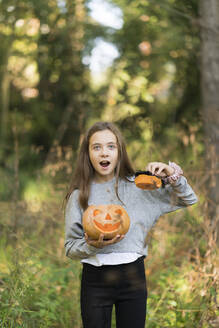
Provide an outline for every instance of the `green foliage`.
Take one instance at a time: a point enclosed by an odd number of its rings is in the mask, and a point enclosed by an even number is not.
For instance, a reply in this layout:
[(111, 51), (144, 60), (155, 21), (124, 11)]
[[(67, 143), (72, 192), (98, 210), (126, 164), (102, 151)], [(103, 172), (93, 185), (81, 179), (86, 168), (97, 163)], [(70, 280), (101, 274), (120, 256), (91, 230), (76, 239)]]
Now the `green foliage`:
[[(51, 203), (53, 209), (51, 215), (53, 215), (53, 221), (48, 217), (45, 216), (40, 219), (37, 226), (33, 224), (36, 219), (30, 209), (26, 210), (29, 214), (29, 221), (24, 229), (19, 227), (16, 240), (12, 237), (12, 229), (8, 235), (5, 229), (1, 239), (0, 252), (1, 263), (0, 268), (0, 280), (1, 284), (0, 293), (0, 309), (1, 327), (26, 327), (30, 328), (35, 327), (77, 327), (80, 320), (79, 299), (79, 287), (80, 263), (70, 263), (66, 261), (63, 252), (63, 238), (60, 233), (62, 230), (62, 221), (58, 218), (59, 222), (54, 222), (57, 212)], [(45, 208), (49, 211), (48, 203)], [(29, 234), (25, 233), (29, 230)]]
[[(136, 126), (132, 133), (132, 139), (138, 140), (142, 132), (138, 122), (150, 120), (152, 127), (152, 134), (151, 138), (160, 148), (157, 154), (153, 147), (148, 155), (148, 149), (144, 149), (147, 154), (147, 161), (153, 159), (153, 154), (159, 160), (159, 152), (162, 159), (168, 160), (166, 151), (168, 147), (168, 155), (182, 161), (186, 157), (188, 161), (194, 163), (203, 152), (202, 141), (202, 124), (199, 110), (200, 106), (200, 83), (198, 57), (200, 44), (199, 31), (196, 21), (198, 14), (197, 2), (158, 1), (137, 1), (117, 0), (116, 3), (122, 8), (124, 16), (124, 27), (113, 34), (114, 42), (120, 50), (120, 55), (112, 69), (109, 78), (110, 82), (108, 96), (108, 101), (103, 117), (109, 117), (114, 120), (124, 129)], [(128, 113), (125, 118), (118, 115), (123, 107), (127, 108)], [(129, 105), (135, 107), (135, 113), (128, 110)], [(195, 157), (191, 155), (195, 145)], [(186, 155), (181, 158), (181, 154)], [(145, 139), (143, 143), (145, 148)]]
[[(198, 2), (194, 0), (176, 1), (117, 0), (111, 1), (122, 9), (124, 23), (120, 31), (100, 25), (89, 17), (86, 0), (68, 0), (60, 2), (55, 0), (43, 1), (21, 0), (16, 2), (1, 0), (0, 5), (0, 113), (1, 117), (0, 138), (0, 217), (0, 327), (5, 328), (69, 328), (81, 326), (79, 302), (80, 263), (65, 259), (63, 229), (64, 223), (61, 206), (74, 166), (79, 142), (86, 128), (99, 119), (115, 121), (124, 134), (129, 154), (137, 169), (143, 169), (148, 161), (163, 161), (174, 160), (182, 165), (186, 176), (198, 192), (199, 205), (161, 219), (153, 233), (146, 265), (149, 292), (147, 328), (165, 327), (212, 328), (218, 314), (218, 249), (215, 243), (215, 235), (205, 209), (204, 173), (206, 169), (203, 158), (204, 148), (204, 135), (202, 118), (200, 112), (200, 69), (199, 65), (200, 49)], [(89, 56), (98, 36), (118, 46), (120, 56), (101, 77), (90, 77), (89, 69), (83, 62), (83, 56)], [(115, 328), (115, 314), (111, 325)]]
[[(1, 307), (0, 305), (2, 327), (18, 326), (23, 327), (69, 327), (75, 323), (78, 319), (78, 298), (76, 293), (77, 289), (74, 288), (76, 278), (72, 272), (77, 272), (73, 265), (67, 267), (59, 266), (50, 262), (41, 260), (32, 256), (30, 260), (30, 254), (26, 254), (23, 259), (14, 263), (10, 263), (10, 275), (3, 275), (2, 279), (3, 283), (3, 291), (1, 294)], [(68, 288), (72, 288), (73, 292), (69, 295)], [(22, 254), (13, 254), (17, 256)]]
[[(5, 328), (12, 327), (38, 328), (63, 327), (80, 327), (81, 322), (80, 313), (80, 285), (81, 265), (79, 261), (72, 261), (65, 258), (64, 247), (62, 214), (56, 200), (51, 196), (40, 209), (32, 208), (32, 204), (26, 204), (25, 210), (17, 203), (17, 211), (25, 212), (26, 219), (17, 222), (16, 233), (10, 220), (6, 216), (2, 222), (0, 249), (0, 309), (1, 327)], [(152, 232), (148, 257), (145, 262), (147, 279), (148, 295), (147, 320), (147, 327), (151, 328), (164, 327), (184, 327), (188, 328), (209, 327), (208, 322), (213, 322), (217, 315), (217, 281), (218, 250), (212, 240), (212, 236), (206, 229), (208, 221), (200, 221), (200, 208), (196, 206), (190, 209), (178, 212), (161, 219)], [(113, 313), (112, 327), (115, 327), (115, 313)], [(56, 193), (61, 198), (60, 192), (56, 189)], [(5, 204), (5, 211), (9, 204)]]
[[(140, 1), (117, 0), (111, 1), (122, 9), (124, 22), (123, 27), (118, 30), (102, 26), (90, 18), (87, 6), (88, 1), (66, 1), (62, 3), (55, 1), (37, 1), (25, 0), (14, 6), (13, 2), (1, 1), (0, 6), (2, 14), (1, 18), (0, 49), (2, 55), (0, 63), (0, 80), (2, 88), (1, 119), (0, 175), (5, 179), (5, 173), (12, 185), (15, 178), (14, 162), (19, 161), (20, 178), (18, 192), (21, 199), (30, 182), (42, 168), (57, 161), (56, 147), (72, 147), (74, 156), (77, 150), (80, 138), (86, 128), (96, 120), (103, 119), (114, 121), (121, 127), (127, 141), (130, 155), (138, 169), (143, 168), (149, 160), (171, 160), (185, 161), (184, 166), (194, 170), (203, 152), (202, 122), (199, 111), (200, 105), (200, 84), (198, 59), (200, 42), (197, 20), (198, 10), (196, 1), (179, 2), (175, 1)], [(119, 57), (108, 71), (102, 74), (102, 82), (95, 84), (95, 76), (91, 80), (88, 68), (83, 62), (83, 56), (89, 56), (98, 36), (116, 45), (120, 53)], [(9, 199), (11, 191), (6, 181), (0, 191), (3, 200)], [(15, 157), (15, 145), (17, 141), (19, 149)]]

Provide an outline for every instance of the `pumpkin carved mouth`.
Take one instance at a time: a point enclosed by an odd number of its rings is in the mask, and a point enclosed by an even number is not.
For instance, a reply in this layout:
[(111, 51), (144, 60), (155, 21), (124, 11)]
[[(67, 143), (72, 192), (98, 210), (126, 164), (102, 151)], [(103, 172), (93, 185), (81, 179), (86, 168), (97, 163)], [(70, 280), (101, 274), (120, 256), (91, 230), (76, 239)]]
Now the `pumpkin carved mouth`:
[(101, 230), (101, 232), (113, 232), (119, 228), (120, 224), (120, 222), (118, 222), (114, 224), (109, 223), (101, 224), (99, 221), (98, 223), (95, 219), (93, 220), (97, 228)]

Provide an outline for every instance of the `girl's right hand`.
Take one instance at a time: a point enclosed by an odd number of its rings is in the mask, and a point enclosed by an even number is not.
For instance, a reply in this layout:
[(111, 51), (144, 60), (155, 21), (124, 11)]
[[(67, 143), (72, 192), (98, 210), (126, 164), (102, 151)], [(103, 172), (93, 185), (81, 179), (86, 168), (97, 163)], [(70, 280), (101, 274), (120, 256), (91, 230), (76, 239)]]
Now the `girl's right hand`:
[(114, 239), (104, 240), (104, 234), (101, 234), (98, 240), (93, 240), (88, 237), (87, 233), (85, 233), (85, 239), (88, 244), (97, 248), (103, 248), (105, 246), (110, 245), (116, 243), (120, 241), (124, 238), (124, 235), (118, 235), (113, 238)]

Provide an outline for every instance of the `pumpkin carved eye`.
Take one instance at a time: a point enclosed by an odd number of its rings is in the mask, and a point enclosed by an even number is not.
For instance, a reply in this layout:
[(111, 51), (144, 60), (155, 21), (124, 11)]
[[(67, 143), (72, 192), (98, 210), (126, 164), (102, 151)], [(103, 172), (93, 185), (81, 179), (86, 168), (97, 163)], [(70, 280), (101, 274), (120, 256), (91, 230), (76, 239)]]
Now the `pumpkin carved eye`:
[(121, 209), (117, 209), (116, 211), (115, 209), (115, 213), (116, 213), (121, 216), (122, 214), (122, 210)]
[(102, 212), (98, 209), (96, 209), (93, 211), (93, 215), (96, 216)]

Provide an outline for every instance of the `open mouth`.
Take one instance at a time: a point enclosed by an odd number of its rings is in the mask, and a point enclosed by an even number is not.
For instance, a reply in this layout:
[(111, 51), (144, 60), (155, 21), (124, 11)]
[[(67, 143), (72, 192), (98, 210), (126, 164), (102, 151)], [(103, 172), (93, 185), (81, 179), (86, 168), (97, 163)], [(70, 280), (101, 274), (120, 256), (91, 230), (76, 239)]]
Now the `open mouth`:
[(110, 162), (108, 161), (102, 161), (101, 160), (100, 165), (105, 168), (109, 166), (110, 164)]

